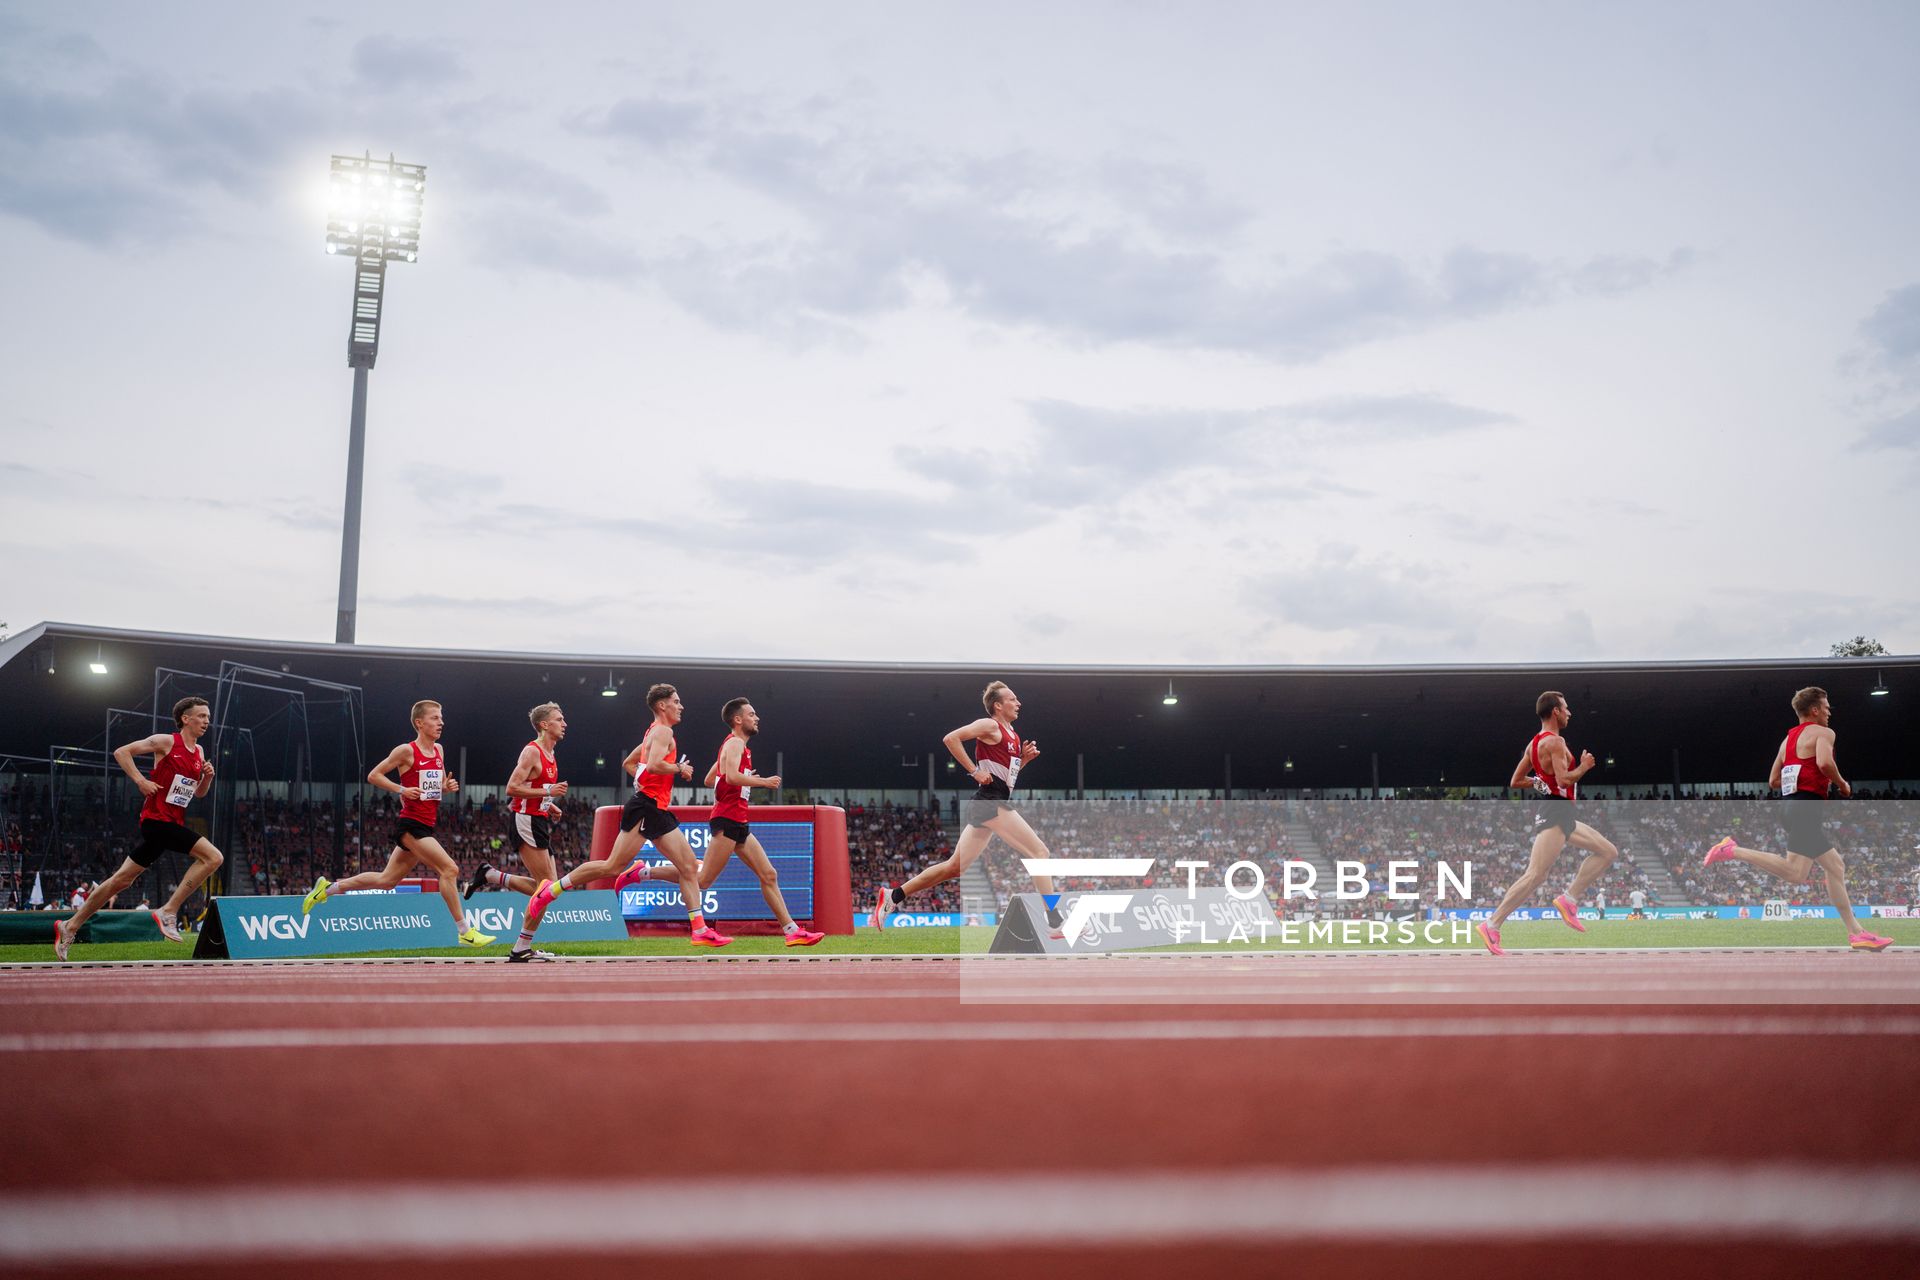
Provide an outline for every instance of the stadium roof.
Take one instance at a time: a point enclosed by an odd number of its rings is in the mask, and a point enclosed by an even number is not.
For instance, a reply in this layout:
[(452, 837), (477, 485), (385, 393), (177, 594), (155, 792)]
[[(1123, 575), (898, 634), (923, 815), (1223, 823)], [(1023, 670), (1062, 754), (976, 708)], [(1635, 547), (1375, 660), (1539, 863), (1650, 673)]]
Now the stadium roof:
[[(656, 680), (678, 685), (689, 711), (680, 738), (702, 763), (723, 736), (718, 707), (738, 693), (754, 698), (764, 720), (755, 755), (764, 773), (780, 755), (792, 786), (923, 787), (930, 756), (942, 789), (964, 782), (946, 770), (940, 735), (980, 713), (979, 693), (989, 679), (1009, 680), (1025, 703), (1021, 727), (1044, 751), (1026, 778), (1034, 787), (1073, 787), (1080, 756), (1089, 790), (1222, 787), (1230, 764), (1234, 788), (1368, 786), (1376, 756), (1383, 786), (1502, 785), (1533, 728), (1532, 701), (1546, 687), (1565, 691), (1575, 714), (1569, 741), (1615, 761), (1591, 780), (1639, 785), (1764, 777), (1780, 736), (1793, 720), (1786, 702), (1795, 688), (1818, 683), (1831, 691), (1843, 765), (1853, 779), (1920, 779), (1920, 753), (1906, 708), (1920, 695), (1920, 656), (1484, 665), (1253, 666), (894, 663), (525, 653), (356, 646), (134, 631), (45, 622), (0, 643), (0, 753), (44, 757), (49, 745), (101, 745), (108, 708), (151, 705), (155, 668), (216, 675), (223, 660), (364, 689), (370, 759), (408, 735), (407, 706), (427, 696), (446, 704), (449, 746), (468, 749), (472, 781), (502, 780), (528, 731), (524, 710), (542, 700), (560, 701), (570, 722), (563, 773), (576, 782), (616, 783), (617, 759), (638, 740), (647, 719), (641, 695)], [(621, 696), (599, 696), (611, 676)], [(1180, 702), (1162, 705), (1170, 680)], [(88, 670), (98, 654), (108, 674)], [(1889, 695), (1868, 696), (1878, 681)]]

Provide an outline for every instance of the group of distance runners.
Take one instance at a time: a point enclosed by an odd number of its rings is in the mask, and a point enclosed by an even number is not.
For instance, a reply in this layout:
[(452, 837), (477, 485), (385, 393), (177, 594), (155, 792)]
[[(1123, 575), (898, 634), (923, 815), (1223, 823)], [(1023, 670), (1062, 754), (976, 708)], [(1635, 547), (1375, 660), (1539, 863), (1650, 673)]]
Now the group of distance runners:
[[(1795, 885), (1808, 883), (1816, 866), (1823, 874), (1828, 895), (1843, 924), (1852, 950), (1880, 951), (1893, 944), (1891, 939), (1866, 930), (1856, 918), (1844, 881), (1844, 860), (1824, 830), (1824, 806), (1804, 802), (1851, 796), (1851, 788), (1837, 767), (1829, 696), (1824, 689), (1811, 686), (1798, 690), (1790, 701), (1798, 721), (1777, 748), (1768, 784), (1790, 803), (1785, 811), (1786, 855), (1743, 848), (1729, 835), (1707, 849), (1702, 867), (1736, 859)], [(1563, 693), (1547, 690), (1535, 702), (1540, 724), (1510, 778), (1509, 787), (1535, 791), (1539, 803), (1528, 867), (1503, 896), (1490, 919), (1476, 927), (1489, 953), (1503, 956), (1499, 927), (1540, 888), (1568, 844), (1586, 852), (1569, 887), (1551, 903), (1563, 921), (1576, 931), (1586, 931), (1578, 913), (1581, 899), (1618, 856), (1616, 845), (1576, 816), (1578, 782), (1596, 765), (1592, 752), (1582, 752), (1577, 762), (1563, 735), (1573, 713)]]
[[(440, 703), (422, 700), (411, 709), (416, 738), (395, 748), (368, 776), (370, 784), (403, 797), (392, 852), (385, 868), (332, 883), (321, 876), (302, 902), (307, 913), (342, 893), (392, 888), (419, 862), (434, 869), (462, 945), (484, 947), (498, 939), (480, 933), (467, 919), (461, 901), (486, 888), (528, 895), (522, 928), (506, 957), (510, 963), (547, 962), (557, 957), (532, 945), (540, 923), (551, 904), (567, 891), (613, 876), (616, 889), (655, 877), (678, 884), (689, 913), (691, 944), (719, 948), (734, 941), (705, 920), (703, 896), (736, 851), (758, 876), (763, 896), (780, 924), (787, 946), (813, 946), (826, 936), (797, 924), (786, 905), (770, 858), (749, 825), (749, 790), (778, 790), (782, 779), (754, 774), (749, 743), (759, 728), (759, 715), (746, 697), (730, 698), (721, 710), (728, 732), (702, 783), (715, 791), (705, 858), (696, 856), (670, 807), (673, 784), (694, 777), (693, 763), (680, 757), (675, 732), (685, 708), (675, 687), (657, 683), (645, 695), (653, 720), (641, 741), (624, 759), (623, 768), (634, 779), (634, 793), (622, 808), (619, 833), (606, 858), (585, 862), (560, 875), (551, 850), (552, 822), (561, 813), (569, 785), (559, 780), (557, 750), (566, 733), (565, 717), (557, 703), (542, 703), (528, 713), (536, 737), (523, 747), (506, 785), (508, 842), (530, 875), (512, 875), (484, 862), (461, 889), (458, 867), (433, 836), (440, 799), (459, 785), (446, 771), (440, 741), (445, 725)], [(648, 840), (667, 861), (670, 873), (636, 859)]]
[[(789, 946), (814, 946), (825, 936), (798, 925), (786, 907), (771, 861), (748, 824), (750, 789), (778, 790), (782, 779), (754, 774), (749, 744), (760, 728), (759, 714), (744, 696), (728, 700), (721, 710), (728, 733), (702, 783), (715, 791), (705, 858), (696, 857), (669, 808), (674, 783), (693, 779), (693, 765), (679, 756), (674, 731), (685, 711), (675, 687), (657, 683), (646, 696), (653, 723), (622, 765), (636, 788), (621, 810), (619, 834), (608, 855), (558, 875), (551, 848), (552, 821), (561, 811), (569, 785), (558, 779), (557, 750), (567, 726), (559, 705), (546, 702), (528, 712), (536, 736), (522, 749), (507, 783), (509, 839), (529, 875), (512, 875), (484, 862), (462, 890), (458, 867), (434, 836), (439, 803), (460, 786), (445, 768), (443, 707), (421, 700), (410, 710), (415, 738), (394, 748), (368, 775), (369, 784), (402, 797), (392, 852), (384, 869), (333, 882), (320, 878), (302, 902), (306, 913), (345, 892), (391, 888), (421, 862), (434, 869), (462, 946), (483, 947), (498, 940), (472, 927), (461, 904), (482, 888), (524, 893), (530, 900), (508, 962), (550, 961), (556, 957), (532, 946), (543, 913), (564, 893), (613, 876), (616, 889), (652, 878), (678, 884), (689, 913), (691, 944), (721, 948), (734, 940), (711, 927), (702, 911), (704, 893), (736, 851), (754, 871)], [(63, 962), (83, 922), (167, 852), (186, 852), (193, 864), (154, 920), (165, 937), (180, 941), (177, 912), (222, 861), (221, 852), (185, 824), (186, 806), (209, 791), (215, 771), (198, 744), (211, 723), (207, 700), (189, 696), (172, 708), (178, 730), (125, 744), (113, 755), (143, 794), (140, 844), (113, 875), (96, 887), (72, 918), (55, 924), (55, 953)], [(1578, 904), (1619, 854), (1615, 845), (1576, 814), (1578, 783), (1596, 764), (1590, 751), (1576, 758), (1563, 736), (1573, 713), (1563, 693), (1547, 690), (1535, 702), (1539, 724), (1508, 784), (1535, 793), (1539, 806), (1528, 867), (1478, 930), (1489, 953), (1503, 955), (1499, 927), (1540, 888), (1568, 844), (1585, 852), (1572, 881), (1552, 904), (1567, 925), (1584, 933)], [(985, 715), (945, 735), (944, 745), (979, 786), (965, 808), (965, 829), (951, 854), (896, 887), (884, 882), (875, 888), (871, 923), (878, 929), (914, 895), (962, 875), (997, 836), (1025, 858), (1047, 859), (1049, 849), (1013, 804), (1020, 773), (1040, 752), (1015, 729), (1022, 703), (1005, 682), (993, 681), (981, 695)], [(1786, 811), (1786, 855), (1744, 848), (1727, 836), (1705, 852), (1704, 867), (1736, 859), (1793, 884), (1807, 884), (1818, 867), (1854, 950), (1881, 951), (1892, 942), (1861, 927), (1845, 887), (1843, 858), (1823, 831), (1824, 806), (1795, 802)], [(1852, 792), (1837, 766), (1828, 693), (1808, 686), (1791, 698), (1798, 720), (1776, 752), (1768, 784), (1790, 802), (1822, 801)], [(1051, 878), (1034, 876), (1056, 937), (1063, 923)], [(636, 860), (648, 840), (667, 859), (664, 867)], [(156, 758), (150, 774), (142, 776), (133, 760), (142, 754)]]

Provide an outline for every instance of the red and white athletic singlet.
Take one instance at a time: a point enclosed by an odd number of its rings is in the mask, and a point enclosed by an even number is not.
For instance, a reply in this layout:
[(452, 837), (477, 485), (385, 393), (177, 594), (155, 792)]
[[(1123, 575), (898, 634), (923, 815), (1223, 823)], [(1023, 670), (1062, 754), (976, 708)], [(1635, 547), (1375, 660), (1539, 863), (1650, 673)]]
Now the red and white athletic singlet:
[[(558, 782), (557, 759), (546, 752), (537, 739), (529, 744), (535, 749), (539, 763), (535, 772), (526, 781), (524, 785), (536, 788), (553, 785)], [(511, 812), (537, 816), (545, 813), (546, 798), (513, 797), (510, 803)]]
[(1021, 765), (1022, 741), (1010, 725), (1001, 725), (1001, 742), (990, 743), (983, 739), (977, 740), (975, 756), (977, 763), (985, 767), (991, 775), (989, 781), (981, 786), (979, 794), (984, 797), (1009, 799), (1016, 784)]
[(419, 787), (423, 798), (419, 800), (403, 799), (399, 817), (418, 821), (430, 827), (436, 825), (438, 805), (442, 797), (445, 782), (444, 751), (436, 747), (431, 753), (423, 753), (417, 742), (409, 745), (414, 759), (412, 765), (401, 773), (399, 781), (403, 787)]
[(160, 789), (145, 798), (139, 815), (142, 820), (155, 820), (185, 825), (186, 806), (194, 796), (205, 757), (202, 748), (187, 746), (182, 735), (175, 733), (172, 737), (172, 745), (167, 754), (159, 758), (149, 776)]
[[(664, 808), (670, 805), (673, 786), (676, 774), (654, 772), (647, 769), (643, 764), (635, 773), (635, 790), (649, 797), (659, 806)], [(677, 743), (667, 751), (664, 763), (673, 764), (678, 760)]]
[(1543, 731), (1534, 736), (1528, 748), (1529, 757), (1535, 780), (1535, 789), (1543, 795), (1571, 800), (1576, 798), (1577, 782), (1561, 786), (1551, 770), (1544, 769), (1540, 760), (1539, 747), (1543, 739), (1559, 735)]
[(1780, 792), (1783, 797), (1806, 795), (1828, 798), (1830, 781), (1819, 767), (1814, 757), (1801, 758), (1796, 755), (1801, 732), (1811, 726), (1811, 721), (1794, 726), (1787, 735), (1781, 772)]
[[(712, 816), (745, 823), (749, 816), (749, 804), (743, 787), (728, 782), (723, 773), (715, 782), (715, 803), (712, 810)], [(737, 772), (746, 773), (752, 770), (751, 748), (743, 747)], [(724, 741), (721, 748), (724, 755)]]

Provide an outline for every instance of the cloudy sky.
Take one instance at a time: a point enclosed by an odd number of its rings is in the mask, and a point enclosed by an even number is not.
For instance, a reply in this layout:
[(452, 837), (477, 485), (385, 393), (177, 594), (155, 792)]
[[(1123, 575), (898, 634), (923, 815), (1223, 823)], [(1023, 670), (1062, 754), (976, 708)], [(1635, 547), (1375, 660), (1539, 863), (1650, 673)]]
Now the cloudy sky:
[(371, 399), (359, 638), (368, 643), (631, 653), (1011, 662), (1475, 661), (1815, 654), (1859, 631), (1920, 651), (1920, 234), (1920, 8), (1911, 5), (417, 4), (0, 6), (0, 245), (11, 315), (0, 357), (0, 617), (316, 640), (332, 639), (351, 376), (344, 360), (350, 269), (322, 252), (329, 153), (371, 150), (429, 166), (420, 262), (394, 269)]

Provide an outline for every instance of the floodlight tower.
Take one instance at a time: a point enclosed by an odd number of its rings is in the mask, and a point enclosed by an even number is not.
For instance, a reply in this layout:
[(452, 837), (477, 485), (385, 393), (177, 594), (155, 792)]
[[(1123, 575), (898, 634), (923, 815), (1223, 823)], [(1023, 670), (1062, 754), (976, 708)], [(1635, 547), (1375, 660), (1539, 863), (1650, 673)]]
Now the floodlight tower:
[(355, 641), (359, 544), (368, 373), (377, 358), (384, 297), (385, 272), (389, 263), (416, 261), (424, 192), (425, 166), (372, 160), (369, 153), (361, 158), (333, 155), (326, 253), (352, 259), (355, 277), (348, 347), (349, 365), (354, 371), (349, 453), (336, 636), (336, 643), (350, 644)]

